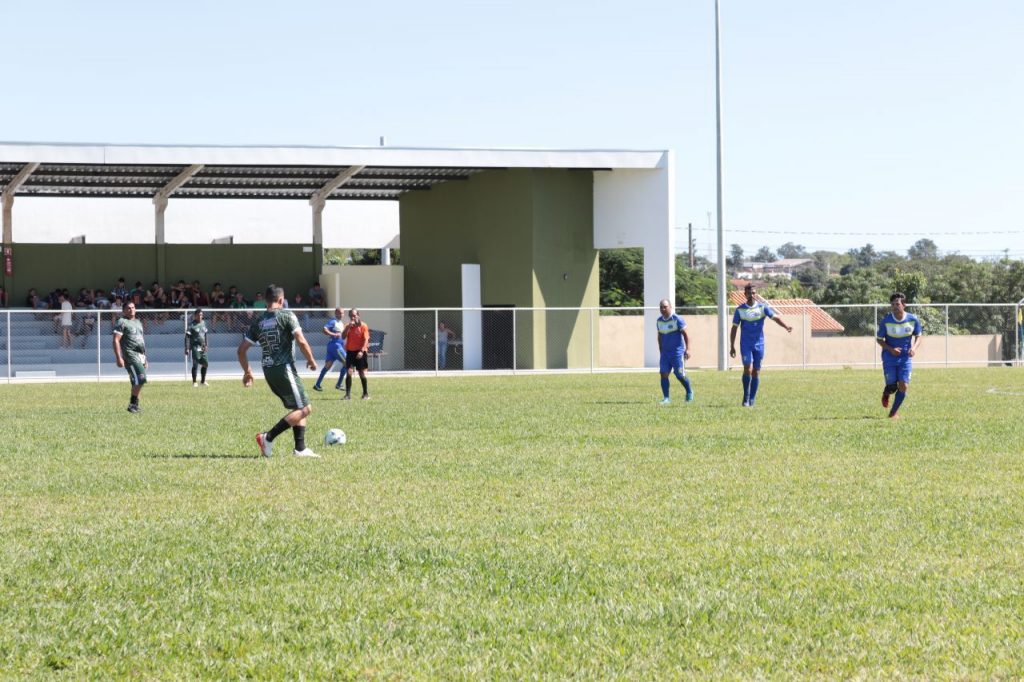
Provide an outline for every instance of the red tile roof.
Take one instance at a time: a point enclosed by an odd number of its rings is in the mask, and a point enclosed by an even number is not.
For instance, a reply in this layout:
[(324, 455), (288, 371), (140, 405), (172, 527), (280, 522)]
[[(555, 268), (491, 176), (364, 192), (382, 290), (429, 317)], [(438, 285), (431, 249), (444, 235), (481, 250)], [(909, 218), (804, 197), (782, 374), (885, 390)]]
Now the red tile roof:
[[(840, 333), (844, 331), (844, 327), (830, 315), (809, 299), (765, 299), (755, 294), (756, 299), (764, 302), (777, 309), (781, 315), (799, 316), (808, 315), (810, 319), (811, 331), (822, 333)], [(743, 291), (737, 290), (729, 293), (729, 300), (732, 305), (738, 305), (746, 301)]]

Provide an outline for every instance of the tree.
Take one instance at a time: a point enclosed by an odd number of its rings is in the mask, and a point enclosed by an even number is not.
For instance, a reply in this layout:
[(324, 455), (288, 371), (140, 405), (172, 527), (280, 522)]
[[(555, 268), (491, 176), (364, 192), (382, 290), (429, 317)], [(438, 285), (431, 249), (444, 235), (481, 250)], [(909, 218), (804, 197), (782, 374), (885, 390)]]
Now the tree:
[(753, 260), (757, 262), (773, 262), (778, 259), (775, 253), (767, 246), (763, 246), (754, 254)]
[(639, 248), (601, 250), (599, 254), (599, 271), (600, 305), (604, 307), (635, 307), (643, 305), (643, 250)]
[(804, 245), (795, 244), (792, 242), (788, 242), (778, 247), (778, 255), (782, 258), (805, 258), (809, 256)]
[(939, 256), (937, 245), (931, 240), (926, 238), (917, 241), (907, 250), (907, 257), (911, 260), (937, 260)]
[(925, 288), (927, 280), (922, 272), (913, 272), (897, 269), (893, 276), (893, 290), (906, 294), (908, 304), (918, 302), (919, 295)]
[(715, 305), (716, 299), (717, 281), (715, 275), (703, 270), (686, 267), (686, 254), (681, 254), (676, 257), (675, 273), (676, 277), (676, 288), (675, 293), (677, 305), (687, 306)]
[(870, 267), (881, 257), (870, 242), (863, 247), (859, 249), (855, 248), (848, 251), (848, 254), (852, 257), (854, 267)]
[(732, 244), (730, 247), (730, 254), (727, 260), (727, 265), (732, 268), (741, 268), (744, 260), (744, 252), (742, 247), (738, 244)]

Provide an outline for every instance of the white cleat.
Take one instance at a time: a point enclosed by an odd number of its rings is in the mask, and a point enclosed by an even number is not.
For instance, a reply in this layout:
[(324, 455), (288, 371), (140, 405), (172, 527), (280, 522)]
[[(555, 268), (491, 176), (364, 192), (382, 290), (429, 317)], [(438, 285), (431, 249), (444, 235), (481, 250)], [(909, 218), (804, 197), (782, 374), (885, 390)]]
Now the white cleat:
[(321, 456), (310, 449), (306, 448), (302, 450), (294, 450), (293, 455), (297, 457), (310, 458), (321, 458)]
[(272, 453), (272, 442), (266, 439), (267, 433), (258, 433), (256, 436), (256, 441), (260, 449), (261, 455), (264, 457), (271, 457)]
[(210, 384), (205, 381), (200, 384), (203, 388), (209, 388), (210, 386)]
[(193, 385), (192, 383), (193, 388), (198, 387), (198, 383), (197, 382), (193, 382)]

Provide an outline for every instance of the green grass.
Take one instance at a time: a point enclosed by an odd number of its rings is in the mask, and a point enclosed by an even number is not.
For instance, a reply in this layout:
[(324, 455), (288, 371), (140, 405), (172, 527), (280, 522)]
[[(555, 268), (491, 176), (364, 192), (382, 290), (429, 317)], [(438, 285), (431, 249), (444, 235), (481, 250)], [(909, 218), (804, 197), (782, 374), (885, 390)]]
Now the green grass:
[[(202, 391), (182, 382), (146, 386), (141, 416), (126, 413), (128, 383), (0, 386), (0, 676), (210, 678), (529, 678), (828, 677), (1007, 678), (1024, 676), (1024, 391), (1021, 370), (917, 370), (900, 422), (883, 419), (880, 371), (765, 372), (756, 409), (742, 409), (739, 373), (693, 372), (697, 401), (687, 405), (673, 382), (674, 404), (661, 408), (657, 374), (371, 379), (374, 401), (341, 402), (333, 390), (314, 396), (309, 438), (325, 459), (257, 458), (253, 434), (272, 425), (284, 411), (261, 382), (248, 392), (235, 380)], [(329, 426), (347, 430), (349, 443), (329, 450), (317, 443)], [(276, 449), (291, 452), (288, 433)]]

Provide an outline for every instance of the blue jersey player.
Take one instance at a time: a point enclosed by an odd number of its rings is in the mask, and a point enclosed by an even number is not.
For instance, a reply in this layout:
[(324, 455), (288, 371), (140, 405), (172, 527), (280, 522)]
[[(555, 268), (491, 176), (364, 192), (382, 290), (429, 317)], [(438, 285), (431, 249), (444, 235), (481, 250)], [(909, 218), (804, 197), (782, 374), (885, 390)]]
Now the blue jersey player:
[(663, 396), (662, 404), (669, 404), (669, 390), (670, 386), (669, 373), (673, 372), (685, 389), (687, 402), (693, 401), (693, 393), (689, 379), (685, 376), (685, 359), (690, 358), (689, 347), (689, 339), (685, 328), (686, 324), (682, 317), (674, 313), (670, 303), (666, 298), (660, 301), (661, 316), (656, 320), (660, 355), (660, 363), (661, 385)]
[(734, 313), (730, 335), (730, 357), (736, 358), (735, 342), (738, 329), (741, 333), (741, 356), (744, 369), (743, 378), (743, 407), (753, 407), (759, 384), (759, 375), (764, 353), (764, 320), (770, 318), (789, 333), (793, 328), (784, 322), (771, 307), (764, 302), (755, 300), (756, 287), (748, 283), (743, 290), (747, 301), (736, 308)]
[(881, 400), (883, 407), (889, 407), (890, 396), (895, 393), (889, 413), (889, 418), (898, 418), (898, 411), (905, 398), (912, 372), (912, 359), (920, 342), (922, 330), (919, 318), (906, 312), (906, 298), (903, 293), (897, 292), (890, 297), (891, 312), (882, 319), (878, 328), (876, 341), (882, 349), (881, 357), (886, 385)]
[(341, 365), (339, 378), (335, 388), (340, 390), (342, 386), (342, 380), (345, 375), (345, 359), (344, 342), (341, 336), (345, 326), (344, 319), (344, 309), (336, 307), (334, 313), (334, 317), (325, 324), (322, 331), (329, 339), (327, 346), (324, 366), (313, 388), (317, 391), (322, 391), (321, 383), (327, 373), (332, 367), (335, 361), (339, 361)]

